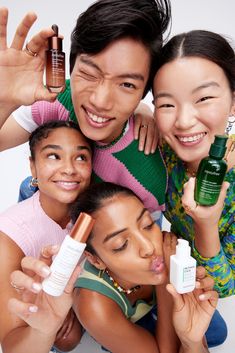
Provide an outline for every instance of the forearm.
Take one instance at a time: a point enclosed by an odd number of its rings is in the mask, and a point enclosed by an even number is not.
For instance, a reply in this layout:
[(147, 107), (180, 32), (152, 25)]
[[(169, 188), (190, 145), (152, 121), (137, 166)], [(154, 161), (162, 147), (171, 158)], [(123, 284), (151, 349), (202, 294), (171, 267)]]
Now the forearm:
[(18, 353), (27, 352), (30, 350), (36, 353), (48, 353), (53, 345), (55, 338), (56, 334), (51, 334), (46, 335), (28, 326), (26, 327), (21, 327), (16, 329), (9, 333), (2, 343), (2, 349), (4, 353), (13, 353), (11, 352)]
[(5, 102), (1, 102), (0, 100), (0, 130), (8, 118), (12, 113), (12, 112), (18, 108), (18, 106), (11, 104), (6, 104)]
[(202, 256), (206, 258), (210, 258), (215, 256), (219, 253), (220, 249), (220, 241), (218, 225), (216, 224), (212, 226), (208, 226), (204, 224), (201, 226), (197, 225), (199, 224), (194, 224), (195, 234), (195, 246), (197, 250), (201, 255)]
[(193, 257), (197, 260), (197, 264), (203, 266), (206, 270), (208, 275), (213, 278), (215, 283), (214, 288), (218, 293), (221, 298), (229, 296), (235, 294), (234, 267), (232, 263), (232, 258), (229, 262), (228, 258), (228, 254), (225, 254), (224, 250), (221, 245), (219, 253), (215, 257), (209, 258), (201, 256), (201, 255), (193, 245), (192, 251)]
[(158, 285), (156, 288), (157, 306), (157, 316), (156, 335), (156, 339), (158, 343), (159, 349), (161, 353), (165, 353), (172, 352), (170, 353), (178, 352), (180, 347), (178, 336), (177, 336), (174, 328), (172, 319), (173, 303), (171, 295), (166, 291), (166, 284), (162, 285)]

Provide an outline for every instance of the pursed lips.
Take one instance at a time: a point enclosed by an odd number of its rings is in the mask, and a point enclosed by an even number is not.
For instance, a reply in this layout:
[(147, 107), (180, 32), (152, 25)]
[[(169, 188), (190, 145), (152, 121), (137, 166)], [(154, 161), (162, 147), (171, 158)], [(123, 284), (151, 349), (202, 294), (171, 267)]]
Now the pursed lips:
[(150, 270), (156, 272), (154, 273), (159, 274), (163, 272), (165, 268), (165, 265), (164, 260), (162, 256), (158, 256), (154, 258), (151, 263)]

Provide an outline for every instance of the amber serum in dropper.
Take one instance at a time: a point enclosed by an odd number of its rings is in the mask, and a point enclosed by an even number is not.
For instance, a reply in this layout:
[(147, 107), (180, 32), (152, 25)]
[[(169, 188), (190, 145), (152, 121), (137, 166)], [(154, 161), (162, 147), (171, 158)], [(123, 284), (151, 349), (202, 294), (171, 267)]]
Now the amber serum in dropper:
[(60, 296), (63, 292), (77, 264), (83, 253), (86, 246), (86, 241), (91, 231), (94, 224), (94, 219), (89, 215), (85, 213), (81, 212), (78, 218), (71, 231), (70, 235), (66, 235), (58, 253), (55, 258), (50, 268), (51, 272), (49, 276), (42, 283), (42, 287), (45, 292), (53, 296)]
[(53, 24), (52, 28), (55, 34), (48, 39), (48, 49), (46, 52), (46, 85), (49, 91), (53, 93), (59, 93), (63, 91), (65, 87), (65, 54), (62, 50), (62, 38), (59, 37), (59, 30), (57, 25)]

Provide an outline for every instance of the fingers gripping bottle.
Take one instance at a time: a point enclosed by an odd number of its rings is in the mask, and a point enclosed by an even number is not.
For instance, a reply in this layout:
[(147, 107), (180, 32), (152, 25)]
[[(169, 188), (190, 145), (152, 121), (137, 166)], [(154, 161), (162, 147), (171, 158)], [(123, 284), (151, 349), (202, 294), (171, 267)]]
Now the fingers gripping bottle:
[(44, 279), (42, 283), (42, 287), (45, 292), (53, 296), (60, 296), (63, 292), (78, 262), (81, 257), (86, 246), (86, 241), (91, 231), (94, 224), (94, 219), (90, 215), (81, 212), (77, 220), (72, 229), (71, 234), (66, 236), (62, 244), (58, 253), (54, 259), (52, 264), (50, 268), (51, 269), (51, 273), (48, 278)]
[(215, 139), (210, 148), (209, 156), (201, 160), (198, 170), (196, 178), (196, 182), (194, 198), (197, 203), (204, 206), (210, 206), (214, 205), (217, 201), (220, 193), (222, 184), (227, 170), (227, 164), (223, 158), (225, 154), (226, 150), (226, 144), (228, 137), (225, 135), (215, 135)]
[(176, 254), (170, 256), (170, 281), (174, 286), (177, 292), (181, 294), (193, 291), (195, 287), (196, 277), (196, 261), (191, 255), (191, 249), (188, 241), (182, 239), (178, 239), (178, 243), (176, 247)]

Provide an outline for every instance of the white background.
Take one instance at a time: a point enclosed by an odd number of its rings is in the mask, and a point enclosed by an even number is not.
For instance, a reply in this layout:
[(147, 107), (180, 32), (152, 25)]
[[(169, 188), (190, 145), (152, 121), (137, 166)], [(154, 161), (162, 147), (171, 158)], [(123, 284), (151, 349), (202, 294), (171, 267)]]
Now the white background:
[[(235, 39), (235, 0), (172, 0), (172, 26), (171, 35), (186, 31), (193, 29), (206, 29), (211, 30)], [(59, 0), (0, 0), (0, 6), (4, 6), (8, 7), (10, 11), (8, 32), (9, 38), (8, 44), (14, 33), (15, 28), (26, 11), (32, 10), (36, 12), (38, 16), (38, 20), (30, 32), (30, 35), (35, 33), (41, 28), (50, 26), (54, 23), (58, 24), (60, 28), (60, 32), (64, 35), (64, 51), (69, 54), (70, 33), (75, 25), (75, 21), (79, 13), (85, 10), (93, 1), (89, 0), (71, 0), (67, 1)], [(17, 198), (19, 184), (25, 177), (29, 175), (28, 160), (28, 153), (27, 144), (19, 147), (0, 153), (0, 211), (15, 203)], [(229, 338), (223, 346), (217, 347), (210, 351), (214, 353), (234, 353), (235, 340), (234, 331), (234, 296), (220, 301), (220, 311), (228, 323), (229, 331)], [(87, 334), (84, 338), (76, 351), (78, 353), (92, 353), (101, 352), (98, 346), (92, 342)], [(150, 94), (147, 98), (147, 103), (151, 102)], [(67, 77), (69, 72), (67, 64)], [(1, 90), (5, 87), (0, 87)]]
[[(54, 23), (58, 24), (61, 32), (64, 36), (64, 51), (69, 54), (70, 40), (70, 34), (75, 25), (76, 19), (79, 13), (85, 10), (94, 1), (90, 0), (71, 0), (67, 1), (49, 0), (0, 0), (0, 6), (5, 6), (9, 9), (8, 44), (10, 43), (16, 27), (24, 14), (28, 11), (33, 11), (37, 13), (38, 19), (31, 30), (29, 36), (35, 33), (42, 28), (50, 26)], [(171, 35), (181, 32), (193, 29), (207, 29), (212, 30), (231, 38), (235, 38), (235, 28), (234, 24), (235, 8), (235, 0), (172, 0), (172, 16), (173, 14)], [(18, 200), (17, 199), (19, 184), (26, 176), (30, 174), (28, 166), (28, 151), (27, 144), (1, 153), (0, 154), (0, 212)], [(150, 105), (151, 98), (150, 93), (147, 97), (147, 101)], [(67, 78), (69, 74), (68, 65), (68, 55), (67, 56)], [(5, 87), (0, 87), (1, 90)]]

